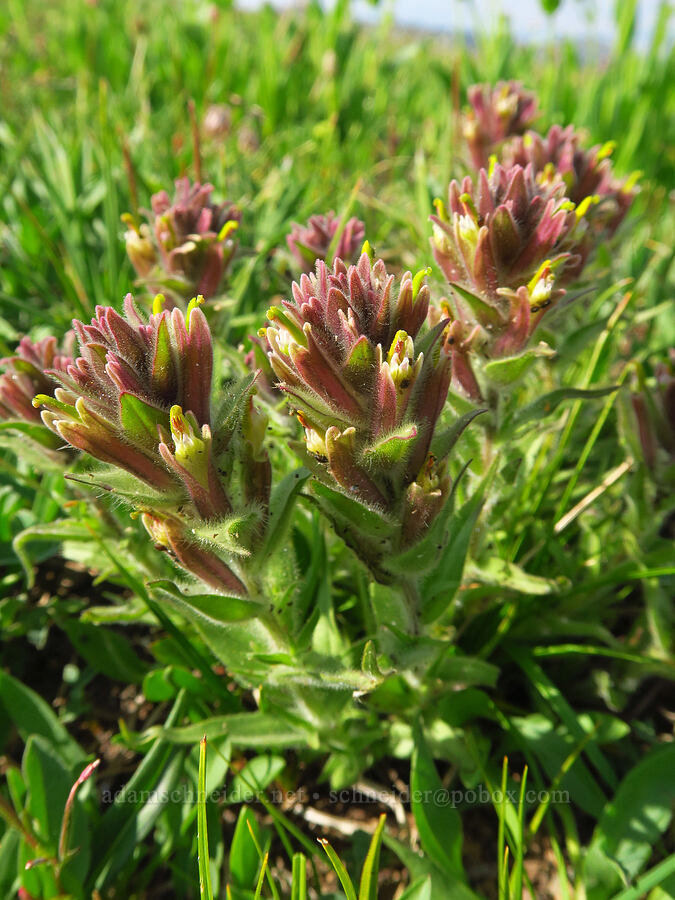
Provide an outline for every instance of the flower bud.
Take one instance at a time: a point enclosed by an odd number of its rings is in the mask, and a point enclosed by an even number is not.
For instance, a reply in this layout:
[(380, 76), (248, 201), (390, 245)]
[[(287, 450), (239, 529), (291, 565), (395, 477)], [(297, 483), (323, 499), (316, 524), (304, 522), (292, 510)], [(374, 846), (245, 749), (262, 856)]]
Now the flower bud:
[(175, 182), (176, 191), (173, 202), (165, 190), (152, 196), (152, 213), (148, 215), (149, 223), (137, 226), (129, 216), (122, 217), (131, 225), (125, 236), (128, 256), (140, 278), (168, 294), (170, 306), (176, 303), (182, 306), (192, 297), (199, 294), (208, 299), (218, 293), (224, 275), (236, 248), (232, 238), (242, 215), (232, 203), (214, 204), (210, 199), (212, 185), (191, 184), (186, 177)]
[(534, 94), (525, 91), (520, 83), (513, 81), (508, 82), (498, 82), (494, 88), (486, 84), (475, 85), (469, 88), (468, 97), (471, 108), (462, 117), (462, 133), (468, 147), (473, 164), (477, 170), (488, 166), (490, 156), (498, 150), (503, 141), (509, 137), (522, 134), (537, 116), (537, 100)]
[(304, 429), (306, 448), (319, 468), (329, 474), (347, 495), (402, 519), (407, 490), (426, 462), (434, 429), (444, 403), (450, 380), (450, 359), (440, 340), (445, 322), (429, 332), (420, 334), (429, 306), (429, 288), (423, 283), (427, 269), (414, 278), (409, 272), (403, 275), (397, 294), (381, 259), (373, 263), (364, 251), (357, 265), (348, 267), (337, 258), (331, 272), (323, 262), (317, 263), (316, 274), (303, 276), (293, 287), (293, 300), (269, 311), (270, 324), (264, 331), (270, 346), (269, 361)]
[(571, 126), (564, 128), (554, 124), (545, 137), (529, 130), (525, 135), (508, 140), (500, 153), (500, 160), (504, 166), (531, 166), (537, 181), (545, 183), (555, 180), (564, 182), (566, 195), (575, 206), (578, 218), (588, 223), (592, 238), (587, 249), (586, 257), (600, 235), (613, 235), (628, 211), (636, 193), (634, 185), (638, 174), (622, 181), (615, 178), (610, 157), (614, 148), (613, 141), (584, 150), (579, 133)]
[(246, 587), (229, 567), (213, 552), (187, 537), (183, 527), (178, 520), (147, 514), (142, 515), (143, 524), (153, 540), (157, 548), (168, 551), (180, 566), (200, 579), (214, 589), (229, 596), (246, 596)]
[[(325, 215), (313, 215), (305, 227), (293, 222), (291, 233), (287, 237), (287, 243), (300, 272), (313, 273), (317, 260), (326, 260), (332, 242), (341, 225), (341, 219), (332, 210)], [(365, 240), (365, 227), (363, 222), (353, 216), (347, 222), (339, 238), (333, 256), (348, 261), (352, 261)]]
[(452, 299), (454, 315), (470, 332), (478, 325), (481, 334), (472, 336), (472, 345), (488, 357), (510, 355), (523, 349), (547, 309), (552, 307), (565, 293), (561, 286), (568, 266), (578, 263), (576, 253), (585, 236), (577, 228), (577, 218), (573, 205), (565, 198), (563, 183), (541, 184), (535, 180), (533, 168), (516, 166), (508, 170), (496, 164), (489, 173), (481, 169), (476, 186), (468, 176), (461, 185), (454, 181), (450, 184), (448, 212), (440, 201), (437, 205), (438, 215), (432, 217), (434, 231), (431, 243), (435, 258), (454, 290)]

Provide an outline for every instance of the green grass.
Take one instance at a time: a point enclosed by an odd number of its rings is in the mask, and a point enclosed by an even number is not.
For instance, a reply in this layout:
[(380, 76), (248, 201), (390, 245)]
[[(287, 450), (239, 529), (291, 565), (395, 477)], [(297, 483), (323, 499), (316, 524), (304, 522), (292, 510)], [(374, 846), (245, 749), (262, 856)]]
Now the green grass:
[[(221, 347), (235, 348), (259, 327), (270, 304), (290, 290), (282, 249), (291, 223), (331, 208), (364, 218), (370, 243), (395, 271), (431, 263), (428, 217), (451, 177), (462, 173), (455, 104), (472, 82), (516, 78), (540, 95), (540, 131), (555, 122), (583, 127), (591, 144), (617, 140), (614, 162), (620, 176), (640, 169), (642, 191), (615, 244), (600, 247), (584, 296), (541, 330), (558, 354), (513, 388), (492, 452), (479, 422), (462, 436), (452, 474), (469, 465), (457, 490), (455, 527), (466, 537), (443, 562), (447, 576), (462, 581), (450, 608), (429, 633), (430, 677), (387, 682), (353, 707), (335, 734), (326, 725), (336, 713), (307, 689), (293, 721), (283, 717), (275, 690), (264, 691), (256, 719), (247, 718), (256, 694), (229, 684), (198, 632), (145, 585), (172, 573), (128, 515), (100, 500), (105, 517), (92, 517), (78, 488), (67, 489), (59, 472), (40, 475), (28, 455), (4, 450), (0, 463), (0, 625), (3, 630), (0, 750), (9, 761), (0, 797), (0, 894), (13, 897), (21, 884), (34, 896), (145, 897), (166, 882), (179, 897), (203, 897), (309, 896), (326, 884), (331, 865), (346, 897), (374, 898), (378, 864), (405, 869), (409, 900), (475, 898), (461, 854), (471, 803), (452, 807), (410, 800), (420, 855), (393, 821), (372, 840), (315, 841), (306, 824), (273, 801), (273, 792), (350, 785), (364, 774), (385, 784), (392, 766), (420, 792), (489, 786), (495, 897), (519, 899), (530, 886), (526, 862), (542, 840), (556, 859), (563, 897), (614, 900), (674, 897), (672, 684), (675, 679), (673, 487), (656, 486), (638, 457), (625, 396), (636, 362), (650, 367), (674, 346), (672, 189), (675, 184), (675, 62), (665, 4), (649, 50), (639, 54), (631, 43), (635, 2), (618, 3), (617, 43), (592, 60), (564, 40), (547, 47), (518, 46), (504, 29), (464, 39), (400, 35), (388, 23), (367, 31), (352, 23), (347, 2), (326, 13), (313, 3), (302, 13), (241, 13), (225, 5), (64, 1), (58, 5), (10, 0), (0, 11), (0, 354), (10, 354), (20, 334), (60, 333), (100, 304), (117, 306), (133, 284), (120, 217), (183, 173), (196, 174), (188, 104), (193, 100), (198, 122), (215, 102), (230, 106), (232, 129), (218, 140), (201, 135), (200, 164), (204, 177), (243, 209), (239, 251), (213, 324)], [(367, 637), (379, 638), (395, 612), (386, 589), (370, 583), (348, 549), (304, 504), (291, 534), (306, 607), (320, 606), (322, 654), (340, 653), (358, 670)], [(24, 871), (26, 859), (55, 858), (67, 790), (98, 746), (86, 729), (101, 682), (145, 694), (149, 717), (112, 725), (114, 743), (133, 759), (123, 794), (103, 807), (89, 781), (75, 799), (69, 843), (79, 854)], [(100, 573), (99, 584), (61, 588), (39, 579), (39, 594), (24, 587), (22, 570), (52, 557), (61, 554)], [(256, 801), (193, 802), (206, 785), (252, 787)], [(149, 792), (179, 789), (181, 802), (151, 803)], [(624, 388), (584, 399), (565, 391), (616, 387)], [(562, 389), (557, 406), (542, 410), (541, 396)], [(370, 674), (392, 662), (371, 650)], [(324, 723), (308, 739), (302, 716)], [(209, 734), (209, 761), (198, 753), (201, 734)], [(44, 663), (54, 684), (41, 684), (35, 673)], [(436, 297), (446, 290), (437, 271), (430, 277)], [(59, 696), (58, 714), (37, 695)], [(569, 804), (550, 801), (556, 790), (569, 792)], [(480, 484), (487, 500), (478, 515)]]

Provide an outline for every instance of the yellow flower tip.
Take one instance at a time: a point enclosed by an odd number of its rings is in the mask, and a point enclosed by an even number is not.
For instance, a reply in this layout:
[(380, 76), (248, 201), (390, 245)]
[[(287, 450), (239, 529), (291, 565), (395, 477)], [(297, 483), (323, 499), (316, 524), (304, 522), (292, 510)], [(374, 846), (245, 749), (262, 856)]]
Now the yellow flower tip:
[(447, 214), (444, 202), (441, 198), (435, 198), (433, 201), (433, 205), (436, 211), (436, 215), (440, 220), (445, 222), (448, 221)]
[(528, 292), (531, 294), (541, 279), (546, 277), (551, 274), (552, 268), (551, 260), (548, 259), (543, 261), (528, 284)]
[(466, 193), (461, 194), (459, 198), (463, 204), (468, 213), (472, 217), (474, 221), (478, 221), (478, 213), (472, 198), (470, 194)]
[(643, 173), (641, 170), (636, 170), (631, 173), (624, 184), (621, 189), (622, 193), (629, 193), (633, 189), (640, 178), (642, 177)]
[(488, 162), (488, 177), (492, 178), (493, 175), (498, 162), (497, 155), (495, 154), (490, 154)]
[(413, 301), (416, 299), (422, 286), (424, 279), (432, 274), (432, 267), (428, 266), (416, 272), (412, 282), (412, 289)]
[(361, 255), (366, 254), (372, 263), (375, 257), (375, 253), (370, 244), (366, 238), (362, 247), (361, 251)]
[(190, 300), (187, 308), (186, 315), (186, 319), (187, 329), (189, 333), (191, 315), (194, 310), (203, 305), (205, 301), (203, 295), (198, 295)]
[(235, 220), (229, 220), (224, 224), (219, 233), (217, 237), (218, 241), (224, 241), (235, 231), (239, 228), (239, 222)]
[(189, 425), (183, 413), (182, 407), (179, 405), (173, 405), (170, 410), (170, 425), (173, 437), (185, 437), (189, 432)]
[(152, 311), (155, 316), (162, 313), (166, 299), (162, 292), (155, 295), (153, 300)]
[(597, 156), (597, 160), (600, 161), (611, 156), (616, 148), (617, 144), (615, 140), (610, 140), (605, 143), (600, 149)]
[(124, 213), (120, 216), (120, 220), (129, 228), (138, 234), (140, 233), (138, 227), (134, 218), (132, 214), (127, 212), (128, 213)]
[(587, 212), (591, 205), (594, 205), (600, 202), (600, 197), (597, 195), (590, 195), (583, 199), (577, 208), (576, 212), (577, 220), (581, 219)]

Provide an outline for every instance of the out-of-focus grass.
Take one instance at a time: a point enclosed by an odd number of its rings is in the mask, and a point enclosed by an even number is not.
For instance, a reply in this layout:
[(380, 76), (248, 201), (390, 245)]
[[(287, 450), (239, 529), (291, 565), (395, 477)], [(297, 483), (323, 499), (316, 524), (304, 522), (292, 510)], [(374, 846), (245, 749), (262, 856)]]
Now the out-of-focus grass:
[[(538, 48), (517, 46), (503, 28), (467, 47), (462, 37), (402, 37), (387, 24), (367, 32), (354, 26), (344, 1), (328, 14), (312, 3), (303, 15), (279, 14), (267, 6), (255, 15), (197, 2), (179, 4), (68, 0), (55, 5), (11, 0), (0, 13), (3, 114), (0, 141), (3, 266), (0, 281), (3, 318), (20, 330), (39, 321), (63, 323), (99, 303), (119, 303), (132, 279), (123, 254), (119, 216), (131, 203), (122, 150), (126, 144), (133, 167), (139, 204), (147, 207), (150, 193), (185, 171), (194, 171), (186, 102), (193, 97), (200, 120), (210, 104), (228, 104), (232, 120), (228, 135), (202, 141), (203, 174), (244, 207), (242, 239), (246, 249), (231, 281), (238, 314), (262, 312), (278, 285), (262, 269), (269, 250), (281, 243), (291, 220), (328, 207), (342, 208), (358, 181), (357, 208), (379, 253), (411, 267), (429, 260), (427, 219), (433, 197), (443, 193), (458, 164), (453, 110), (472, 81), (515, 77), (525, 81), (541, 96), (542, 126), (555, 121), (586, 127), (591, 141), (617, 140), (615, 163), (620, 174), (640, 169), (650, 198), (640, 203), (622, 260), (622, 274), (637, 274), (650, 254), (666, 251), (648, 242), (665, 241), (667, 190), (675, 181), (672, 101), (673, 57), (666, 43), (666, 5), (649, 53), (639, 54), (631, 46), (632, 3), (621, 3), (618, 43), (594, 59), (583, 59), (570, 43)], [(649, 285), (650, 304), (662, 299), (658, 286)]]

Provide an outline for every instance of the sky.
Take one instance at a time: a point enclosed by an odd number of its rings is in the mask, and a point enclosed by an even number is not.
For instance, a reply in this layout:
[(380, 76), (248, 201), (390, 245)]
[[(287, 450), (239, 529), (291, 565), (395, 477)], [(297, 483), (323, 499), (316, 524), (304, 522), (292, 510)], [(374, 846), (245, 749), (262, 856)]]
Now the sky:
[[(442, 32), (473, 32), (477, 28), (486, 29), (502, 15), (510, 19), (513, 33), (520, 40), (538, 43), (547, 43), (563, 37), (584, 41), (611, 43), (616, 31), (614, 10), (616, 0), (562, 0), (557, 12), (549, 16), (544, 13), (539, 0), (435, 0), (382, 0), (376, 7), (363, 0), (354, 0), (353, 11), (358, 20), (371, 23), (378, 21), (384, 14), (392, 12), (397, 23), (403, 26)], [(643, 49), (647, 47), (656, 22), (661, 0), (636, 0), (638, 13), (636, 35), (636, 44)], [(245, 9), (260, 6), (260, 0), (239, 0), (238, 5)], [(296, 4), (282, 0), (273, 0), (273, 5), (283, 7)], [(669, 40), (673, 38), (672, 14)]]

